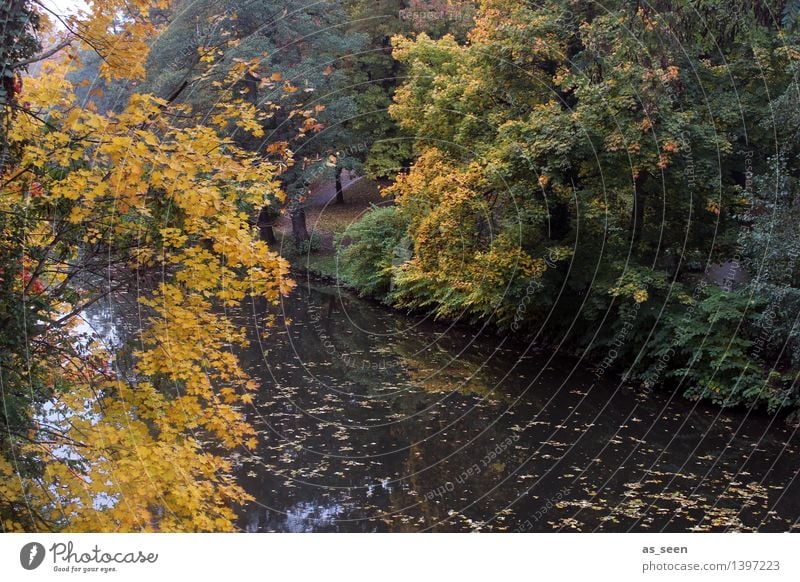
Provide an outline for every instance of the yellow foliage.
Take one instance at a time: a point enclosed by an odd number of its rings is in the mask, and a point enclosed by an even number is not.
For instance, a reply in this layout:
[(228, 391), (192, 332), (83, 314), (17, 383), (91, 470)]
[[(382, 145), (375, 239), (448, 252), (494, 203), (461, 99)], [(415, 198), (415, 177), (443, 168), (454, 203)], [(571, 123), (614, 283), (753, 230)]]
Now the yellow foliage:
[[(149, 41), (157, 32), (149, 13), (155, 9), (163, 9), (169, 6), (169, 0), (91, 0), (89, 11), (79, 11), (66, 19), (70, 29), (77, 32), (85, 48), (97, 52), (102, 58), (100, 73), (105, 79), (139, 79), (144, 77), (144, 64), (149, 52)], [(124, 15), (124, 25), (119, 33), (121, 15)]]
[[(486, 314), (494, 309), (497, 289), (504, 289), (515, 279), (540, 278), (547, 268), (544, 259), (531, 257), (514, 237), (513, 228), (500, 231), (491, 227), (491, 202), (493, 194), (483, 166), (476, 162), (461, 166), (434, 147), (424, 150), (409, 173), (399, 176), (395, 184), (386, 190), (410, 216), (415, 255), (400, 268), (397, 281), (409, 288), (420, 286), (446, 290), (437, 308), (440, 315), (451, 315), (448, 309), (458, 312), (465, 307)], [(456, 293), (459, 300), (448, 303), (451, 293)], [(481, 232), (476, 236), (476, 225)]]
[[(149, 95), (133, 95), (124, 112), (103, 114), (76, 107), (66, 61), (45, 62), (41, 76), (26, 81), (26, 106), (35, 115), (16, 115), (8, 131), (8, 139), (21, 154), (18, 168), (12, 168), (0, 193), (0, 209), (26, 216), (58, 206), (81, 237), (63, 249), (61, 259), (78, 257), (80, 240), (112, 245), (137, 241), (128, 258), (130, 266), (160, 268), (171, 274), (142, 302), (148, 314), (133, 378), (112, 372), (106, 363), (114, 357), (96, 346), (91, 355), (79, 358), (58, 350), (40, 363), (52, 389), (52, 409), (31, 440), (10, 441), (0, 453), (0, 504), (36, 508), (35, 528), (85, 531), (232, 531), (235, 506), (249, 498), (235, 482), (225, 450), (256, 447), (257, 439), (243, 412), (258, 384), (243, 371), (230, 346), (244, 344), (244, 335), (214, 305), (235, 305), (252, 295), (274, 302), (291, 288), (287, 263), (259, 239), (242, 207), (258, 208), (272, 198), (282, 199), (274, 164), (239, 148), (213, 126), (177, 127), (169, 123), (168, 103)], [(104, 75), (140, 76), (145, 40), (151, 31), (145, 17), (155, 3), (148, 0), (105, 0), (92, 3), (92, 15), (79, 16), (81, 30), (105, 52)], [(260, 136), (259, 116), (251, 105), (238, 101), (222, 104), (211, 114), (212, 125), (232, 124)], [(56, 245), (58, 234), (47, 220), (30, 223), (24, 244), (32, 249)], [(124, 39), (108, 35), (109, 22), (123, 4), (143, 18), (127, 25)], [(42, 332), (52, 345), (71, 345), (70, 327), (51, 326)], [(53, 257), (45, 253), (51, 274), (43, 288), (42, 299), (64, 279)], [(45, 468), (39, 475), (15, 467), (15, 457), (38, 461)], [(70, 310), (53, 295), (49, 307), (57, 314)], [(7, 532), (24, 529), (22, 523), (9, 518), (2, 526)]]

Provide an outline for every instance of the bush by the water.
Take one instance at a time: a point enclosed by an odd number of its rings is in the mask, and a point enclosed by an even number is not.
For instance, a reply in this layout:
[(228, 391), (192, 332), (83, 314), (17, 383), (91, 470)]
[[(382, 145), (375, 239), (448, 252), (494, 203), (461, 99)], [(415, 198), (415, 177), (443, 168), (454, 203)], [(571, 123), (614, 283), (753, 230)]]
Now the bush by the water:
[(391, 288), (394, 268), (404, 262), (410, 255), (410, 243), (406, 233), (408, 222), (396, 206), (381, 208), (374, 208), (365, 213), (362, 219), (349, 228), (339, 239), (339, 271), (342, 277), (359, 290), (362, 295), (370, 295), (385, 299)]

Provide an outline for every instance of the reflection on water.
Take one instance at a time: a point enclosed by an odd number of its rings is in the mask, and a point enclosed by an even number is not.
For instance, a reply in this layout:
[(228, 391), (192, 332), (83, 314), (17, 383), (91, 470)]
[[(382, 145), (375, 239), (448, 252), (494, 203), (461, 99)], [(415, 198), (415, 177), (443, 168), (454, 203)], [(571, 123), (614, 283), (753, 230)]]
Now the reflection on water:
[(594, 378), (570, 359), (561, 359), (476, 328), (456, 328), (403, 316), (331, 289), (304, 287), (283, 303), (276, 326), (264, 333), (259, 323), (270, 309), (258, 304), (248, 306), (241, 316), (250, 329), (253, 342), (244, 356), (252, 374), (262, 380), (262, 391), (251, 415), (264, 439), (256, 454), (242, 459), (241, 479), (256, 501), (242, 511), (241, 526), (248, 531), (488, 531), (745, 529), (788, 530), (800, 515), (795, 476), (800, 465), (789, 430), (765, 417), (709, 409), (663, 393), (642, 401), (632, 392), (610, 383), (593, 385)]
[[(236, 454), (240, 481), (256, 500), (241, 509), (240, 526), (247, 531), (624, 531), (748, 530), (785, 531), (794, 528), (800, 515), (797, 474), (800, 464), (792, 432), (778, 419), (710, 408), (662, 391), (644, 399), (634, 391), (607, 381), (598, 384), (583, 364), (477, 328), (452, 327), (392, 312), (332, 288), (301, 286), (277, 308), (255, 301), (233, 314), (249, 331), (251, 344), (241, 355), (248, 370), (262, 385), (250, 415), (262, 438), (257, 452)], [(268, 316), (278, 315), (273, 327), (264, 329)]]

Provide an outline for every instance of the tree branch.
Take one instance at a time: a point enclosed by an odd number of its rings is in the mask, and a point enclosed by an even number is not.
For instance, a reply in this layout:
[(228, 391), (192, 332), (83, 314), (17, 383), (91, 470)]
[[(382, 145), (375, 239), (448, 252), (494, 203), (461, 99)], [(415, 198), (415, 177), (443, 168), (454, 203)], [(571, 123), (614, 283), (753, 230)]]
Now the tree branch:
[(10, 65), (10, 69), (17, 69), (46, 59), (72, 44), (75, 39), (69, 36), (62, 41), (58, 43), (49, 49), (46, 50), (41, 53), (30, 58), (19, 61)]

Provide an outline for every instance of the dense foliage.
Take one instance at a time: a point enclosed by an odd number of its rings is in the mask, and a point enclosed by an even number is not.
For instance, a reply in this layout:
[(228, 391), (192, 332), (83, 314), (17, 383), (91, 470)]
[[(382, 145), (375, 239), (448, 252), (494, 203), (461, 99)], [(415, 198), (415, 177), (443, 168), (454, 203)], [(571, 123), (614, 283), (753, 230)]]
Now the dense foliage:
[[(231, 476), (230, 449), (255, 447), (255, 433), (241, 410), (258, 386), (241, 368), (229, 346), (244, 343), (243, 333), (215, 306), (237, 304), (249, 295), (276, 301), (289, 287), (286, 262), (260, 241), (249, 223), (250, 214), (269, 198), (282, 198), (273, 163), (241, 148), (226, 136), (228, 122), (257, 133), (255, 108), (240, 99), (217, 105), (208, 124), (175, 123), (175, 119), (191, 119), (190, 109), (135, 91), (117, 113), (79, 106), (70, 74), (78, 61), (76, 51), (68, 58), (61, 53), (41, 64), (41, 74), (27, 80), (19, 98), (2, 109), (8, 129), (4, 139), (9, 156), (4, 165), (0, 195), (0, 349), (0, 386), (4, 411), (0, 425), (0, 521), (3, 531), (66, 530), (89, 531), (201, 531), (233, 529), (233, 507), (249, 498)], [(118, 365), (117, 354), (77, 326), (83, 310), (116, 290), (143, 288), (142, 276), (151, 271), (163, 276), (142, 295), (142, 329), (133, 355), (134, 369)], [(125, 70), (114, 66), (120, 33), (126, 48), (142, 49), (150, 31), (147, 2), (136, 3), (140, 19), (126, 20), (125, 33), (110, 32), (104, 10), (117, 11), (119, 6), (97, 2), (94, 13), (73, 18), (72, 26), (94, 36), (71, 39), (83, 50), (95, 47), (111, 77), (137, 78), (144, 55), (130, 56)]]
[[(342, 203), (342, 170), (388, 181), (386, 205), (373, 208), (336, 240), (336, 269), (346, 283), (398, 307), (429, 311), (439, 318), (477, 320), (587, 357), (597, 378), (613, 372), (645, 393), (665, 385), (719, 405), (798, 409), (800, 281), (797, 224), (800, 218), (799, 3), (795, 0), (661, 0), (656, 2), (553, 0), (332, 0), (294, 4), (279, 0), (99, 0), (55, 27), (42, 4), (29, 0), (9, 0), (0, 9), (0, 241), (0, 521), (3, 531), (62, 530), (145, 531), (232, 530), (236, 505), (250, 499), (232, 476), (231, 449), (256, 447), (256, 436), (243, 411), (258, 384), (243, 370), (232, 346), (245, 344), (244, 334), (222, 310), (254, 295), (275, 303), (291, 286), (287, 262), (275, 251), (274, 223), (286, 215), (300, 252), (324, 246), (307, 232), (305, 214), (312, 185), (332, 180)], [(80, 331), (77, 321), (87, 307), (120, 289), (143, 289), (141, 333), (125, 368), (118, 355)]]
[[(305, 223), (304, 205), (311, 185), (342, 170), (360, 168), (358, 149), (353, 147), (359, 140), (351, 121), (356, 115), (353, 57), (366, 49), (366, 36), (348, 26), (348, 19), (341, 1), (299, 3), (290, 9), (282, 0), (253, 2), (249, 0), (193, 1), (175, 3), (172, 19), (153, 45), (147, 65), (148, 77), (145, 87), (166, 98), (180, 91), (175, 101), (191, 104), (193, 110), (204, 113), (215, 105), (241, 96), (259, 112), (260, 131), (256, 136), (232, 130), (232, 135), (241, 146), (279, 160), (290, 152), (295, 163), (281, 167), (281, 179), (286, 192), (298, 245), (309, 238)], [(236, 76), (236, 84), (223, 82), (233, 72)], [(274, 222), (276, 215), (261, 216), (268, 223)]]
[[(407, 68), (408, 80), (396, 91), (391, 113), (405, 132), (414, 136), (417, 159), (389, 190), (408, 219), (414, 256), (392, 269), (391, 285), (381, 284), (385, 296), (399, 305), (430, 308), (441, 317), (491, 318), (501, 327), (529, 331), (542, 340), (573, 347), (649, 386), (678, 382), (689, 397), (708, 397), (721, 404), (763, 403), (774, 409), (797, 401), (796, 285), (797, 75), (799, 57), (793, 3), (676, 1), (652, 3), (529, 2), (482, 0), (467, 44), (448, 36), (436, 41), (425, 35), (393, 39), (394, 55)], [(714, 281), (717, 271), (730, 271), (728, 281)], [(371, 230), (380, 230), (376, 216), (370, 218)]]
[(387, 297), (392, 289), (392, 281), (395, 267), (405, 262), (410, 257), (410, 241), (406, 234), (408, 224), (401, 211), (395, 206), (380, 208), (374, 208), (346, 232), (346, 240), (340, 241), (341, 251), (337, 257), (338, 275), (344, 281), (357, 288), (362, 294)]

